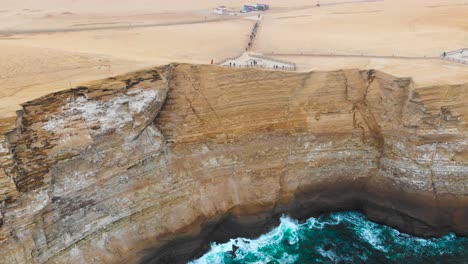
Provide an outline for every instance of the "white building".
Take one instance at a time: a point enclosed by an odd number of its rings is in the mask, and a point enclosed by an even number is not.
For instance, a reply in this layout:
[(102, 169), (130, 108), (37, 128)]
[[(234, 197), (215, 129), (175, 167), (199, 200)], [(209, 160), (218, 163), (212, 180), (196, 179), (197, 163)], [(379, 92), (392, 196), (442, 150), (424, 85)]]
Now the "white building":
[(229, 13), (227, 8), (224, 6), (220, 6), (218, 7), (214, 9), (213, 8), (213, 13), (216, 14), (220, 15), (224, 15)]

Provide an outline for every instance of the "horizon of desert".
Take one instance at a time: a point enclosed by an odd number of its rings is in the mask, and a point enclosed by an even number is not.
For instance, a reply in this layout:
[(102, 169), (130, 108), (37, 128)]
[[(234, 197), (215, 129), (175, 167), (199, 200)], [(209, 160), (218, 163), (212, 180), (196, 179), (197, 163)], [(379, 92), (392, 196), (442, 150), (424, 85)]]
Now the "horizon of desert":
[(22, 103), (59, 90), (68, 89), (93, 80), (109, 77), (143, 68), (176, 62), (181, 63), (208, 64), (239, 55), (245, 51), (252, 25), (259, 20), (260, 26), (250, 51), (276, 59), (286, 60), (296, 64), (298, 71), (326, 71), (355, 68), (364, 69), (376, 69), (396, 76), (413, 78), (416, 87), (449, 84), (468, 83), (468, 65), (441, 59), (441, 53), (468, 47), (468, 27), (466, 23), (468, 0), (415, 0), (411, 1), (395, 0), (356, 0), (352, 1), (334, 0), (311, 1), (307, 0), (272, 0), (264, 1), (272, 8), (266, 12), (224, 15), (213, 14), (212, 9), (222, 5), (237, 11), (244, 4), (253, 4), (249, 1), (204, 0), (195, 2), (187, 0), (165, 1), (159, 0), (113, 1), (111, 5), (106, 1), (76, 0), (66, 1), (52, 0), (40, 1), (22, 1), (0, 0), (0, 77), (2, 84), (0, 91), (0, 118), (13, 118)]

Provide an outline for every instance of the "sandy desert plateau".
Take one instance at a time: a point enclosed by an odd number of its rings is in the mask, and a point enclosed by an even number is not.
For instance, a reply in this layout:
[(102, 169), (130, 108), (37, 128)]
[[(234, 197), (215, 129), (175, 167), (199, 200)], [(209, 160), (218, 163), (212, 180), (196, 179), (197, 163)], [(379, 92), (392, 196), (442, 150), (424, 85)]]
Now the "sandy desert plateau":
[[(236, 55), (243, 51), (253, 21), (250, 17), (257, 15), (221, 16), (212, 14), (211, 9), (223, 5), (237, 9), (249, 1), (238, 1), (206, 0), (202, 1), (180, 0), (169, 1), (159, 0), (110, 1), (100, 0), (66, 0), (24, 1), (0, 0), (0, 77), (2, 85), (0, 91), (0, 117), (14, 116), (19, 104), (51, 92), (72, 87), (81, 83), (145, 67), (173, 62), (183, 62), (205, 64)], [(319, 7), (312, 0), (268, 0), (271, 10), (262, 14), (261, 26), (252, 50), (297, 63), (299, 71), (345, 69), (349, 68), (376, 69), (398, 76), (411, 76), (417, 85), (448, 84), (468, 82), (468, 66), (439, 59), (443, 52), (468, 47), (468, 0), (412, 0), (360, 1), (322, 0)]]
[[(261, 0), (271, 8), (262, 11), (240, 12), (242, 6), (257, 3), (247, 0), (0, 0), (0, 263), (182, 263), (199, 258), (209, 250), (211, 243), (224, 243), (235, 237), (253, 237), (263, 234), (279, 223), (282, 214), (301, 221), (329, 212), (360, 211), (370, 220), (396, 230), (389, 235), (398, 238), (396, 252), (414, 255), (418, 263), (456, 263), (468, 258), (468, 80), (468, 0)], [(364, 250), (348, 250), (344, 256), (365, 252), (371, 245), (376, 260), (357, 261), (353, 263), (415, 263), (403, 258), (387, 262), (377, 260), (387, 254), (390, 261), (395, 254), (382, 248), (379, 243), (392, 246), (381, 235), (362, 231)], [(414, 248), (414, 252), (398, 241), (428, 241), (397, 235), (401, 232), (430, 239), (443, 235), (455, 243), (451, 257), (444, 241), (440, 250)], [(325, 258), (334, 250), (326, 238), (313, 251)], [(232, 245), (220, 257), (235, 258), (240, 246)], [(278, 245), (288, 250), (299, 244), (286, 239)], [(439, 254), (440, 262), (424, 252)], [(358, 244), (352, 235), (348, 237), (352, 245)]]

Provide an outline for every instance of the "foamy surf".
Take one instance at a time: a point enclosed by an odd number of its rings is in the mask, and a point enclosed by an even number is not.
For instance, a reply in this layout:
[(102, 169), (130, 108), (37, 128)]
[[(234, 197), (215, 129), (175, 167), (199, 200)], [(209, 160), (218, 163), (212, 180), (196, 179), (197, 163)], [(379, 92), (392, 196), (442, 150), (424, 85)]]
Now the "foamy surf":
[(212, 244), (210, 251), (200, 258), (190, 262), (190, 264), (245, 263), (251, 264), (270, 263), (286, 264), (293, 263), (464, 263), (462, 261), (468, 259), (468, 239), (450, 234), (440, 238), (424, 239), (401, 233), (387, 226), (377, 224), (367, 220), (362, 214), (354, 212), (344, 212), (324, 215), (315, 218), (311, 218), (302, 223), (288, 217), (282, 217), (279, 226), (267, 233), (255, 239), (236, 238), (224, 244)]

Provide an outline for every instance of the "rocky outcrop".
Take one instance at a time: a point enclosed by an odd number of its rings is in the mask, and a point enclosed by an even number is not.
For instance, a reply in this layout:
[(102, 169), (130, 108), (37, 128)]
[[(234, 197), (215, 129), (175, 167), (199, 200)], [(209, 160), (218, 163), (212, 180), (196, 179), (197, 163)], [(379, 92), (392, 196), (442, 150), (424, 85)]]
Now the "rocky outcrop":
[(179, 64), (156, 68), (104, 80), (46, 96), (24, 104), (14, 125), (11, 120), (2, 120), (0, 145), (0, 263), (92, 263), (149, 262), (172, 263), (183, 262), (202, 252), (210, 241), (223, 240), (230, 236), (259, 234), (274, 223), (283, 212), (301, 218), (332, 210), (362, 210), (369, 218), (415, 234), (429, 236), (451, 231), (466, 235), (468, 228), (468, 145), (467, 137), (468, 85), (415, 88), (410, 78), (394, 78), (381, 72), (352, 70), (328, 72), (293, 73)]

